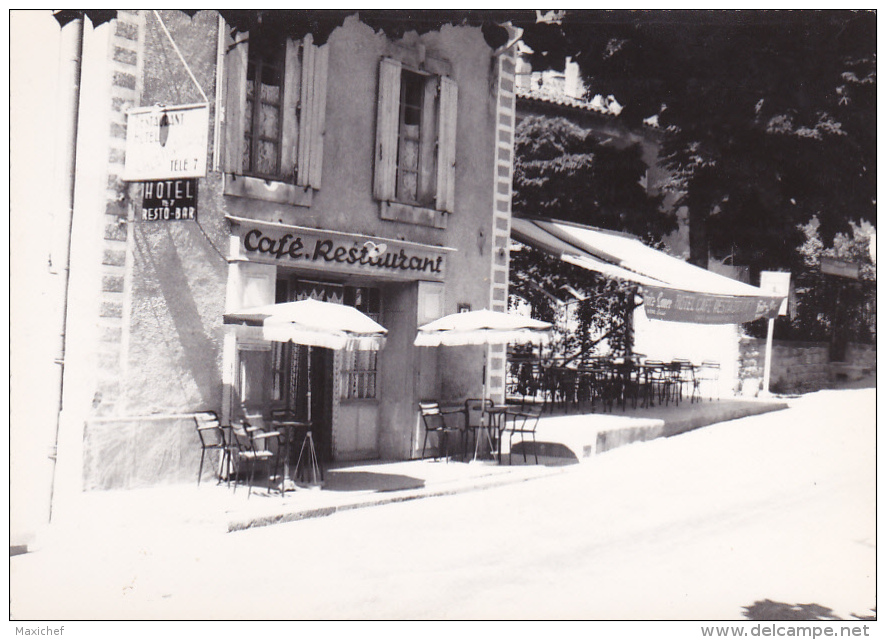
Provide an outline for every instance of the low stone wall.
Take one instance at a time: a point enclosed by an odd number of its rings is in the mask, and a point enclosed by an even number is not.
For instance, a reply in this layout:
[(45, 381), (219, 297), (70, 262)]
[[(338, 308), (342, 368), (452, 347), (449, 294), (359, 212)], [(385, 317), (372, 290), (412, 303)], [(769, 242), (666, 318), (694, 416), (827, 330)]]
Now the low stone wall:
[(872, 345), (867, 345), (852, 343), (847, 344), (847, 351), (846, 360), (851, 364), (872, 371), (876, 370), (876, 346)]
[[(824, 342), (799, 342), (773, 341), (770, 391), (775, 392), (807, 392), (829, 387), (837, 379), (854, 379), (872, 372), (876, 369), (876, 346), (851, 343), (847, 346), (846, 363), (830, 363), (829, 344)], [(765, 361), (765, 339), (742, 336), (739, 345), (739, 369), (737, 393), (744, 396), (755, 396), (761, 391)]]

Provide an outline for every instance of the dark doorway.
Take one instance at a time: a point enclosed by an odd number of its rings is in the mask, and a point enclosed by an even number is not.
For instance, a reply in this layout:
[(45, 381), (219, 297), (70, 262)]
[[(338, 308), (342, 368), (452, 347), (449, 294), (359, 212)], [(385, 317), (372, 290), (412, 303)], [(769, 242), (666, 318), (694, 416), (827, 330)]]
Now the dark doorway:
[(332, 350), (289, 343), (274, 343), (273, 390), (272, 409), (283, 409), (297, 419), (311, 422), (315, 446), (321, 461), (327, 462), (332, 460), (332, 402), (334, 354)]

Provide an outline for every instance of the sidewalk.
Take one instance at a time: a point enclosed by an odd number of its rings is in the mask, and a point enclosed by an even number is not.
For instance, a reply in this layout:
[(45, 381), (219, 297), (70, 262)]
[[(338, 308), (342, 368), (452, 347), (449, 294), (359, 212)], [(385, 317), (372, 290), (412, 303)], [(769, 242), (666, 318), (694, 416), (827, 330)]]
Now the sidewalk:
[(485, 489), (563, 473), (579, 462), (593, 464), (593, 457), (620, 445), (673, 435), (719, 422), (784, 408), (788, 405), (776, 399), (771, 401), (749, 400), (724, 400), (646, 409), (630, 409), (598, 414), (557, 413), (543, 416), (537, 429), (539, 464), (535, 465), (531, 446), (526, 446), (528, 463), (523, 463), (521, 445), (515, 444), (511, 466), (508, 462), (506, 439), (502, 465), (489, 460), (471, 462), (423, 460), (338, 464), (327, 470), (323, 488), (300, 486), (281, 497), (279, 493), (269, 493), (260, 480), (249, 498), (245, 485), (236, 489), (207, 480), (201, 484), (169, 485), (138, 489), (87, 492), (81, 495), (68, 515), (61, 514), (43, 539), (43, 543), (80, 536), (95, 540), (125, 536), (135, 539), (163, 534), (179, 535), (183, 528), (198, 531), (232, 532), (253, 527), (326, 516), (348, 510)]
[[(704, 400), (693, 403), (684, 401), (679, 404), (641, 408), (616, 409), (606, 413), (583, 413), (558, 411), (540, 421), (537, 431), (538, 453), (548, 461), (558, 458), (571, 458), (573, 462), (584, 462), (596, 455), (627, 444), (677, 435), (712, 424), (787, 408), (787, 403), (776, 397), (767, 399), (747, 398), (735, 398), (716, 400)], [(514, 451), (523, 451), (522, 445), (516, 445)], [(532, 449), (531, 445), (526, 447), (528, 453)]]

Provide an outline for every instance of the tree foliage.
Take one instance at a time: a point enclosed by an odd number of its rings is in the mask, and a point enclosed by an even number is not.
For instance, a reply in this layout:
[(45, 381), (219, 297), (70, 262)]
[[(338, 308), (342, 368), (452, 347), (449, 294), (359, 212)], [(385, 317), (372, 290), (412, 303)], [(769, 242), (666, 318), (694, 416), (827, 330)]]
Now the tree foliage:
[[(689, 210), (691, 261), (705, 267), (709, 256), (749, 268), (754, 279), (761, 270), (790, 270), (797, 286), (795, 318), (776, 322), (778, 336), (796, 339), (828, 341), (840, 333), (853, 340), (875, 340), (875, 272), (865, 247), (876, 223), (876, 13), (869, 11), (754, 11), (564, 11), (559, 20), (528, 31), (523, 40), (534, 49), (533, 68), (560, 67), (568, 55), (578, 63), (591, 94), (612, 94), (624, 108), (618, 118), (635, 127), (651, 116), (665, 133), (662, 158), (674, 177), (672, 184)], [(847, 257), (863, 264), (861, 282), (852, 283), (820, 273), (820, 256)], [(763, 324), (749, 329), (759, 334)]]
[(630, 315), (633, 310), (636, 287), (633, 283), (614, 280), (561, 261), (556, 257), (527, 246), (512, 247), (510, 267), (510, 305), (515, 308), (521, 301), (530, 305), (533, 317), (554, 323), (557, 329), (552, 351), (556, 358), (566, 360), (602, 353), (623, 354), (630, 351), (633, 342)]
[[(820, 223), (814, 219), (800, 228), (804, 239), (797, 253), (798, 259), (792, 270), (793, 283), (795, 292), (790, 316), (777, 318), (774, 335), (781, 339), (824, 341), (844, 344), (848, 341), (871, 343), (876, 342), (876, 268), (871, 251), (871, 245), (875, 240), (875, 228), (868, 222), (850, 223), (850, 232), (837, 232), (831, 247), (827, 247), (820, 236)], [(834, 258), (859, 265), (859, 279), (855, 280), (823, 273), (821, 267), (822, 257)], [(760, 337), (766, 335), (765, 323), (758, 322), (749, 327), (749, 332)]]
[(661, 209), (662, 195), (649, 195), (644, 185), (647, 168), (639, 142), (622, 148), (600, 142), (593, 130), (586, 129), (562, 117), (529, 116), (518, 123), (516, 130), (513, 210), (518, 215), (535, 215), (632, 233), (652, 243), (658, 243), (663, 236), (677, 229), (675, 213)]
[(732, 255), (736, 263), (749, 264), (752, 269), (790, 267), (791, 253), (802, 238), (795, 228), (817, 216), (823, 241), (828, 245), (837, 232), (850, 232), (849, 222), (875, 221), (876, 113), (876, 14), (865, 11), (565, 11), (559, 23), (528, 31), (524, 39), (535, 51), (533, 67), (560, 66), (568, 54), (578, 63), (592, 93), (613, 94), (624, 107), (619, 118), (635, 125), (652, 116), (667, 132), (665, 160), (690, 211), (692, 261), (705, 266), (709, 251), (718, 259)]

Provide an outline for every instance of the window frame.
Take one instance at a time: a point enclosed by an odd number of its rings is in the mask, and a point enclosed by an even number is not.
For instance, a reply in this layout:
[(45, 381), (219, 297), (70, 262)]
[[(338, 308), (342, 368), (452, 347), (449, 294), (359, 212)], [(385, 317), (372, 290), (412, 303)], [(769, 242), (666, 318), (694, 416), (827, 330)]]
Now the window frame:
[[(457, 107), (457, 84), (448, 73), (448, 64), (437, 59), (434, 72), (412, 66), (392, 57), (382, 57), (379, 66), (375, 167), (373, 190), (374, 196), (380, 203), (382, 218), (446, 229), (446, 215), (454, 212), (455, 148)], [(407, 92), (404, 79), (413, 79), (425, 78), (420, 94), (421, 102), (417, 110), (420, 114), (415, 195), (404, 193), (402, 172), (409, 170), (401, 168), (406, 108), (404, 97)]]
[[(251, 122), (247, 125), (244, 112), (243, 135), (250, 140), (249, 167), (240, 166), (244, 176), (273, 180), (284, 179), (283, 153), (284, 135), (284, 111), (286, 107), (285, 95), (288, 90), (286, 74), (286, 41), (282, 38), (272, 45), (275, 50), (275, 62), (269, 65), (265, 63), (263, 57), (255, 56), (253, 47), (247, 48), (247, 72), (246, 81), (249, 82), (249, 70), (250, 64), (254, 69)], [(276, 103), (267, 102), (263, 99), (261, 89), (263, 72), (266, 67), (274, 68), (279, 79), (279, 96)], [(270, 142), (276, 146), (275, 162), (276, 172), (264, 173), (259, 170), (258, 163), (259, 146), (261, 142)], [(278, 113), (277, 132), (274, 139), (261, 134), (262, 105), (265, 104), (277, 107)], [(244, 102), (250, 102), (248, 91)]]
[[(282, 35), (240, 32), (235, 37), (228, 35), (225, 59), (225, 95), (222, 120), (225, 128), (224, 145), (224, 194), (310, 207), (314, 190), (321, 189), (328, 74), (329, 45), (315, 46), (310, 33), (299, 42)], [(279, 124), (281, 142), (278, 149), (277, 172), (271, 176), (255, 170), (243, 170), (246, 121), (246, 84), (248, 75), (250, 39), (254, 42), (263, 37), (272, 37), (279, 40), (277, 45), (286, 50), (283, 54)], [(254, 108), (252, 126), (256, 126), (257, 113)]]

